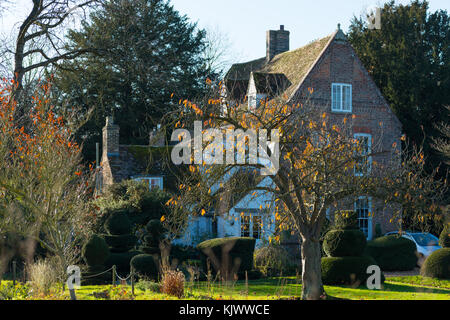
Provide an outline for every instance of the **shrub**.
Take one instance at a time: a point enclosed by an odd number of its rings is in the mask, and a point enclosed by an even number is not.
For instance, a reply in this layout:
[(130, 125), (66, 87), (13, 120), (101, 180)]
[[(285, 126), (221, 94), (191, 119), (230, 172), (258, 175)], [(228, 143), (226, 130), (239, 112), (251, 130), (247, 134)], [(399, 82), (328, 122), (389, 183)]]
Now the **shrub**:
[(345, 230), (350, 229), (359, 229), (358, 222), (358, 216), (356, 212), (351, 210), (342, 210), (337, 212), (336, 211), (334, 225), (335, 223), (335, 229)]
[(137, 237), (131, 234), (123, 234), (121, 235), (104, 235), (103, 237), (108, 245), (111, 247), (110, 250), (112, 252), (122, 252), (127, 251), (133, 248), (137, 240)]
[(442, 231), (439, 238), (439, 245), (444, 248), (450, 248), (450, 223), (445, 225), (443, 230)]
[[(367, 267), (371, 265), (376, 265), (375, 260), (367, 256), (359, 256), (355, 257), (326, 257), (321, 259), (322, 275), (323, 283), (327, 285), (355, 285), (365, 284), (366, 280), (371, 275), (367, 273)], [(382, 280), (384, 283), (384, 275), (382, 275)]]
[(136, 287), (138, 289), (144, 291), (150, 291), (156, 293), (160, 293), (161, 291), (161, 284), (160, 284), (156, 282), (145, 280), (141, 280), (137, 282)]
[(105, 267), (108, 268), (112, 267), (114, 264), (116, 267), (118, 272), (125, 274), (129, 273), (130, 269), (130, 262), (133, 257), (138, 255), (142, 253), (138, 251), (130, 251), (128, 252), (124, 252), (116, 253), (112, 252), (109, 257), (105, 262)]
[(360, 256), (364, 251), (366, 244), (366, 238), (363, 232), (359, 230), (331, 230), (324, 236), (323, 249), (327, 255), (327, 256), (332, 257), (356, 256)]
[(127, 215), (124, 211), (114, 211), (110, 215), (105, 222), (105, 228), (110, 235), (119, 235), (128, 234), (131, 232), (132, 226), (131, 222)]
[(161, 283), (161, 292), (167, 294), (178, 297), (178, 298), (182, 298), (184, 294), (184, 285), (185, 279), (184, 274), (180, 271), (170, 270), (168, 270), (164, 272)]
[(130, 262), (130, 266), (132, 266), (137, 275), (144, 278), (156, 280), (158, 277), (158, 269), (157, 264), (153, 256), (148, 254), (140, 254), (133, 257)]
[(443, 279), (450, 279), (450, 248), (443, 248), (438, 250), (437, 250), (430, 254), (422, 266), (421, 270), (421, 274), (426, 277), (429, 277)]
[(416, 246), (414, 242), (408, 239), (394, 235), (387, 236), (384, 236), (368, 242), (366, 248), (366, 254), (375, 259), (375, 260), (382, 270), (389, 271), (405, 271), (414, 269), (417, 263)]
[(197, 247), (201, 253), (202, 264), (205, 271), (208, 270), (208, 265), (209, 263), (215, 272), (221, 271), (222, 276), (227, 277), (234, 275), (232, 274), (252, 270), (253, 268), (253, 257), (255, 244), (256, 240), (254, 238), (242, 237), (231, 237), (229, 238), (218, 238), (205, 241), (197, 245)]
[(28, 267), (28, 271), (29, 279), (31, 282), (31, 287), (33, 291), (33, 294), (38, 295), (40, 294), (45, 296), (50, 294), (52, 287), (57, 283), (57, 279), (56, 274), (51, 266), (47, 261), (43, 260), (39, 260)]
[(281, 274), (285, 275), (291, 269), (292, 265), (289, 255), (286, 249), (280, 246), (272, 245), (260, 248), (255, 250), (254, 257), (255, 268), (261, 272), (265, 276), (280, 276)]
[(107, 244), (103, 238), (96, 235), (92, 235), (82, 248), (82, 255), (86, 263), (91, 267), (98, 266), (102, 266), (108, 258), (110, 254), (109, 249)]

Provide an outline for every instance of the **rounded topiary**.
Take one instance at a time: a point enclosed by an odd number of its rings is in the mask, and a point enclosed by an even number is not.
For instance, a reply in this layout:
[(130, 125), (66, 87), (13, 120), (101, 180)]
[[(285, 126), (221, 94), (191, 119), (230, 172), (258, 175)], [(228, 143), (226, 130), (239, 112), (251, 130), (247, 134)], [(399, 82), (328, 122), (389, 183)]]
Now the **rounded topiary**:
[(82, 248), (82, 255), (86, 263), (91, 267), (102, 266), (109, 256), (110, 252), (107, 244), (105, 240), (101, 237), (97, 235), (92, 235)]
[(137, 240), (137, 237), (131, 234), (124, 234), (122, 235), (104, 235), (104, 238), (106, 242), (110, 247), (110, 251), (113, 252), (124, 252), (128, 251), (133, 248)]
[(292, 265), (292, 263), (289, 258), (289, 254), (287, 250), (281, 246), (275, 245), (268, 245), (255, 250), (254, 256), (254, 260), (255, 268), (260, 271), (266, 276), (279, 276), (282, 274), (286, 275), (286, 273)]
[(254, 248), (255, 248), (256, 239), (248, 237), (229, 237), (225, 238), (217, 238), (204, 241), (197, 245), (197, 248), (201, 254), (202, 265), (204, 270), (209, 270), (208, 266), (215, 272), (220, 271), (224, 277), (231, 276), (234, 271), (239, 275), (239, 274), (253, 269)]
[(129, 273), (130, 269), (130, 262), (133, 257), (142, 253), (138, 251), (129, 251), (127, 252), (120, 252), (116, 253), (112, 252), (111, 253), (109, 257), (106, 261), (105, 264), (106, 268), (109, 268), (115, 265), (117, 269), (117, 271), (125, 275)]
[(335, 229), (345, 230), (349, 230), (359, 229), (358, 222), (358, 216), (356, 212), (351, 210), (342, 210), (335, 213), (335, 219), (334, 221)]
[(158, 269), (157, 264), (153, 256), (149, 254), (140, 254), (133, 257), (130, 262), (130, 266), (132, 266), (134, 270), (134, 272), (138, 274), (139, 276), (144, 277), (148, 279), (152, 279), (157, 280), (158, 276)]
[[(367, 274), (367, 268), (372, 265), (377, 265), (373, 258), (366, 256), (358, 256), (356, 257), (326, 257), (321, 259), (322, 276), (322, 280), (325, 285), (364, 285), (371, 274)], [(383, 283), (385, 279), (383, 273), (381, 276), (381, 280)]]
[(110, 235), (119, 235), (128, 234), (130, 233), (132, 229), (132, 225), (130, 220), (127, 215), (127, 214), (121, 211), (116, 211), (111, 214), (105, 222), (104, 226), (107, 231)]
[(325, 235), (323, 244), (323, 248), (328, 257), (333, 257), (356, 256), (360, 256), (364, 251), (366, 244), (366, 239), (365, 235), (362, 231), (358, 230), (331, 230)]
[(440, 235), (439, 240), (439, 245), (444, 248), (450, 248), (450, 224), (446, 224), (443, 230)]
[(443, 279), (450, 279), (450, 248), (444, 248), (437, 250), (430, 254), (427, 258), (422, 266), (421, 270), (421, 274), (426, 277), (429, 277)]
[(418, 258), (416, 254), (417, 249), (416, 244), (412, 241), (403, 237), (400, 237), (396, 235), (391, 235), (378, 238), (368, 242), (366, 248), (366, 254), (374, 258), (382, 270), (387, 271), (404, 271), (413, 270), (416, 266)]

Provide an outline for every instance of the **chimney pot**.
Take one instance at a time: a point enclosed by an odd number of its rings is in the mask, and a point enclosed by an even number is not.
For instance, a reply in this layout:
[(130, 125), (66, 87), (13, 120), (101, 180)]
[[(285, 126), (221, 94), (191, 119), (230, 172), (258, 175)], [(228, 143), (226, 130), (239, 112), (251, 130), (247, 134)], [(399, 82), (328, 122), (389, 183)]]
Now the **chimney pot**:
[(267, 31), (266, 36), (266, 61), (269, 62), (275, 56), (279, 54), (284, 52), (289, 51), (289, 38), (290, 32), (286, 30), (284, 25), (280, 25), (280, 30), (271, 30)]
[(280, 30), (284, 30), (284, 25), (280, 25)]

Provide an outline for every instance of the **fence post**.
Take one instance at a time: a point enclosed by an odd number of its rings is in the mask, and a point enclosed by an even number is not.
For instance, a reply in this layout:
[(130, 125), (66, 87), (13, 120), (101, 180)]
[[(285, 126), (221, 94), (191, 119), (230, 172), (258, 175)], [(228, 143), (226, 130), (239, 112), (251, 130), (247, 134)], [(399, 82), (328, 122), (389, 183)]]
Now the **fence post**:
[(113, 265), (112, 270), (112, 278), (113, 286), (117, 285), (116, 284), (116, 265)]
[(13, 275), (13, 286), (15, 286), (16, 282), (16, 261), (15, 259), (12, 263)]
[(131, 266), (130, 271), (131, 281), (132, 293), (133, 297), (135, 293), (134, 292), (134, 270), (133, 266)]

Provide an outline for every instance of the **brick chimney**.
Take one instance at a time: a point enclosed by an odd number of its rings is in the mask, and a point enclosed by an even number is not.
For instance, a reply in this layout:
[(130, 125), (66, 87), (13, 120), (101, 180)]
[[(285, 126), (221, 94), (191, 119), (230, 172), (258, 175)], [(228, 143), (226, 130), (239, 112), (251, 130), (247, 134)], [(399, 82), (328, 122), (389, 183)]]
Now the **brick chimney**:
[(276, 55), (284, 52), (289, 51), (289, 38), (290, 32), (284, 29), (284, 25), (280, 25), (280, 30), (268, 30), (266, 34), (266, 61), (269, 62)]
[(106, 124), (103, 130), (103, 155), (108, 157), (113, 156), (119, 156), (119, 126), (114, 123), (113, 117), (106, 117)]

